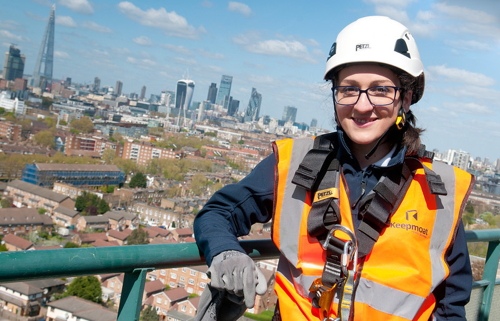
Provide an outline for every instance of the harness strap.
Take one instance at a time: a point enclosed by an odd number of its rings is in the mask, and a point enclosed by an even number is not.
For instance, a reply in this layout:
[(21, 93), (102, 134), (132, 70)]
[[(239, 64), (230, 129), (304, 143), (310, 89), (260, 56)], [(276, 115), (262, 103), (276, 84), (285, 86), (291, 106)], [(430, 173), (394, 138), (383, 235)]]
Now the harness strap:
[(382, 177), (373, 189), (372, 198), (365, 201), (361, 206), (360, 212), (363, 218), (358, 228), (357, 234), (359, 250), (359, 256), (362, 257), (370, 253), (375, 243), (384, 229), (389, 225), (390, 219), (394, 209), (399, 205), (409, 186), (411, 180), (409, 179), (412, 173), (406, 163), (403, 163), (401, 172), (397, 171), (390, 171), (387, 175)]

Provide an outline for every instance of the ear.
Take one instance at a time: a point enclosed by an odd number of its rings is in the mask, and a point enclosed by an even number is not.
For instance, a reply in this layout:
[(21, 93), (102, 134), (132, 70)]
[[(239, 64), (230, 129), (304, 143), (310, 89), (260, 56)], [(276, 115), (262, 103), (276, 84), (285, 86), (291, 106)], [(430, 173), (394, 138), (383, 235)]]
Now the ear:
[(411, 109), (410, 108), (413, 94), (413, 91), (411, 90), (409, 90), (405, 92), (405, 95), (403, 101), (403, 107), (406, 113), (407, 112)]

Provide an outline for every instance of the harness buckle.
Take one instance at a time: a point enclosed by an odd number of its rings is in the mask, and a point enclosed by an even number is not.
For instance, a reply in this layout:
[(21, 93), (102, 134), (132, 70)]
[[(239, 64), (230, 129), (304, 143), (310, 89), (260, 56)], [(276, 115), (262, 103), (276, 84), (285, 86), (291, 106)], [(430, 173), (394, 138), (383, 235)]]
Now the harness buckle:
[(314, 293), (315, 297), (312, 301), (314, 306), (319, 309), (320, 314), (324, 321), (331, 319), (328, 317), (331, 304), (332, 304), (335, 293), (335, 290), (338, 284), (335, 284), (331, 287), (325, 286), (322, 281), (322, 277), (317, 277), (313, 282), (309, 290), (310, 292)]

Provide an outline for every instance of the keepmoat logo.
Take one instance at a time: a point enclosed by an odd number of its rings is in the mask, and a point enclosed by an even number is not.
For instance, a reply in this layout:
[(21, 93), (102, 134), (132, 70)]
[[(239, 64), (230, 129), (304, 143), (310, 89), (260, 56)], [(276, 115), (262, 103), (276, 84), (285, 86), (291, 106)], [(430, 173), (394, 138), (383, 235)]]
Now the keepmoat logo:
[(418, 224), (418, 214), (416, 210), (410, 210), (406, 212), (406, 221), (408, 221), (404, 223), (392, 222), (390, 223), (391, 228), (404, 229), (404, 230), (413, 232), (421, 235), (422, 236), (428, 236), (429, 232), (428, 228), (423, 227), (419, 225)]

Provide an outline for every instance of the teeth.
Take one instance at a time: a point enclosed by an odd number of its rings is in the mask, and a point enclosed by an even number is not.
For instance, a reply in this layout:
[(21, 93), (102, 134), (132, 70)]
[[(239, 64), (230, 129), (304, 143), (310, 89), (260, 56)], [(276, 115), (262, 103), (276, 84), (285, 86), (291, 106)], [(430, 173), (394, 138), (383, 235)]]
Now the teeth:
[(366, 123), (370, 121), (368, 120), (356, 119), (356, 122), (361, 123)]

